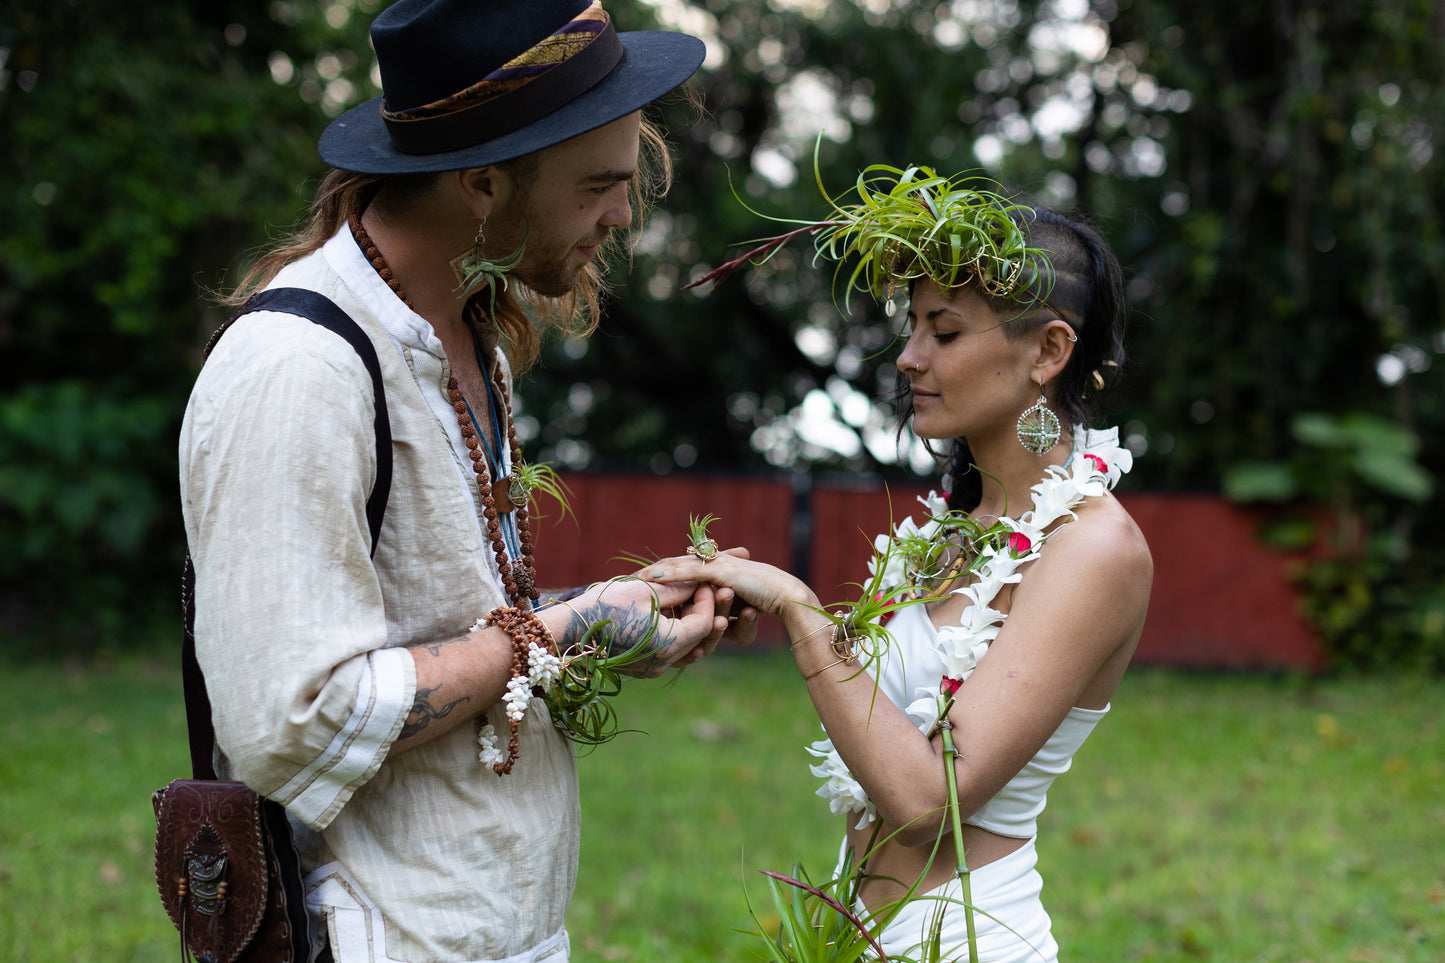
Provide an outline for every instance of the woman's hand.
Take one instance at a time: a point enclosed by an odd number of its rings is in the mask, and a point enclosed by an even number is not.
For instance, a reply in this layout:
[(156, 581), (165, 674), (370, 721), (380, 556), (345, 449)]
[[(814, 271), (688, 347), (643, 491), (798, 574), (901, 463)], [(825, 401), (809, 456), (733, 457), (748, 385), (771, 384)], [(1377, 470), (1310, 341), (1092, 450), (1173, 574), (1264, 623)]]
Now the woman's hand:
[(805, 583), (791, 574), (774, 566), (726, 552), (705, 562), (690, 556), (682, 556), (661, 560), (641, 571), (643, 577), (660, 584), (687, 582), (705, 583), (732, 590), (738, 600), (762, 613), (788, 618), (799, 606), (818, 608), (818, 598)]

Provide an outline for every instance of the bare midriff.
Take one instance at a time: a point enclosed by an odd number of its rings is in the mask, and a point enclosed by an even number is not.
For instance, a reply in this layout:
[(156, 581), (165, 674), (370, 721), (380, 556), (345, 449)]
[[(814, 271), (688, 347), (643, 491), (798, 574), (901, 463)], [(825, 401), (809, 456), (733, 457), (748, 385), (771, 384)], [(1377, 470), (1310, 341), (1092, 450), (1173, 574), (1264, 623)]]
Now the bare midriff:
[[(953, 837), (951, 832), (943, 837), (936, 848), (930, 843), (914, 847), (895, 842), (883, 843), (867, 861), (866, 874), (869, 878), (860, 891), (861, 898), (871, 911), (877, 911), (905, 894), (913, 883), (923, 877), (913, 895), (923, 894), (945, 883), (957, 874), (956, 853)], [(966, 823), (963, 827), (963, 841), (967, 867), (971, 872), (1015, 852), (1026, 843), (1026, 839), (1002, 836)], [(875, 827), (875, 823), (860, 829), (848, 829), (848, 844), (853, 848), (855, 862), (866, 853)], [(893, 828), (885, 826), (878, 832), (874, 845), (888, 836)]]

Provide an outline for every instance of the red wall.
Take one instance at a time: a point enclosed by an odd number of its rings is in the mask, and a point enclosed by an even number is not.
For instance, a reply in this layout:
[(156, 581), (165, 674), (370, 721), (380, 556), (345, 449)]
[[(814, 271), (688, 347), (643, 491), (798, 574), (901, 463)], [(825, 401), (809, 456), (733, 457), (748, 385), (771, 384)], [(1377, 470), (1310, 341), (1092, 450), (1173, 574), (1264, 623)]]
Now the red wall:
[(708, 530), (723, 548), (746, 544), (754, 557), (786, 567), (792, 564), (792, 546), (790, 530), (794, 498), (790, 487), (775, 480), (748, 477), (564, 474), (563, 478), (570, 491), (571, 517), (561, 517), (554, 503), (542, 495), (538, 504), (545, 518), (535, 527), (539, 584), (550, 586), (574, 585), (632, 572), (638, 567), (622, 557), (650, 559), (683, 554), (688, 546), (688, 516), (712, 514), (719, 518)]
[[(543, 518), (537, 526), (538, 579), (545, 586), (575, 585), (636, 570), (620, 556), (652, 558), (683, 553), (686, 547), (688, 514), (719, 516), (710, 531), (723, 547), (746, 545), (755, 558), (802, 572), (824, 601), (855, 597), (854, 583), (864, 579), (872, 540), (894, 520), (919, 511), (916, 498), (927, 492), (926, 484), (887, 488), (816, 482), (796, 491), (786, 481), (745, 476), (565, 474), (574, 518), (560, 518), (554, 504), (542, 499)], [(1287, 574), (1298, 559), (1270, 550), (1254, 537), (1256, 519), (1248, 512), (1212, 496), (1126, 493), (1119, 495), (1149, 541), (1156, 568), (1150, 610), (1134, 663), (1188, 667), (1320, 669), (1325, 661), (1319, 642), (1298, 613), (1298, 595)], [(774, 619), (764, 620), (759, 642), (772, 645), (782, 641), (781, 625)]]

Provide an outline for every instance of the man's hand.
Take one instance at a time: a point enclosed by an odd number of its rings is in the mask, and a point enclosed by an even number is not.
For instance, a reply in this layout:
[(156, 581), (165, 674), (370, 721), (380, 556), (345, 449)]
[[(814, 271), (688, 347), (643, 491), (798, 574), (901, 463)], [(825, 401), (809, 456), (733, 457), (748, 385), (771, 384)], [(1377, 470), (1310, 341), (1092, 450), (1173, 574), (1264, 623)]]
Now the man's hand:
[(640, 677), (657, 677), (671, 667), (687, 665), (709, 653), (728, 626), (727, 617), (716, 613), (716, 592), (711, 586), (685, 582), (657, 586), (633, 575), (599, 583), (565, 604), (573, 615), (566, 629), (556, 640), (563, 651), (582, 639), (591, 628), (601, 625), (594, 639), (605, 641), (609, 655), (619, 655), (644, 641), (646, 655), (618, 670), (625, 674)]

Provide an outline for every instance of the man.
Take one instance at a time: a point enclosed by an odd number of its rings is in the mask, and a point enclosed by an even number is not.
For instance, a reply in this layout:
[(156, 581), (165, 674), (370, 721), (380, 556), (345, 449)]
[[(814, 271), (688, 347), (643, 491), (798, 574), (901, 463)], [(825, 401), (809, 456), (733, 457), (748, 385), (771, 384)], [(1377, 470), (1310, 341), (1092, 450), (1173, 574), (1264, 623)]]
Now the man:
[(539, 323), (574, 327), (595, 314), (600, 274), (594, 263), (614, 230), (632, 227), (634, 206), (669, 173), (648, 165), (660, 140), (638, 111), (688, 79), (703, 59), (702, 42), (680, 33), (616, 33), (599, 5), (582, 0), (401, 0), (381, 14), (371, 28), (385, 95), (338, 118), (320, 139), (321, 157), (334, 168), (320, 186), (307, 225), (264, 258), (241, 284), (238, 301), (257, 288), (301, 288), (324, 294), (360, 326), (378, 353), (392, 440), (393, 478), (374, 554), (365, 505), (378, 477), (373, 382), (356, 351), (334, 333), (293, 314), (262, 310), (243, 315), (215, 344), (189, 402), (179, 447), (183, 504), (196, 577), (196, 650), (208, 684), (222, 769), (285, 806), (297, 835), (313, 926), (313, 960), (563, 962), (569, 954), (564, 918), (576, 874), (580, 809), (572, 744), (556, 732), (540, 699), (527, 700), (526, 642), (551, 636), (562, 649), (604, 620), (617, 647), (649, 637), (649, 657), (632, 671), (651, 676), (710, 652), (725, 628), (732, 594), (693, 587), (659, 590), (634, 579), (595, 586), (564, 604), (533, 609), (531, 542), (523, 508), (513, 508), (519, 456), (511, 428), (511, 370), (535, 359)]

